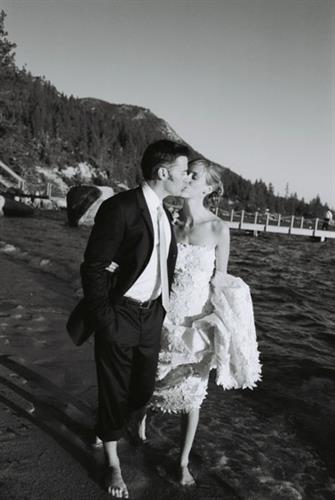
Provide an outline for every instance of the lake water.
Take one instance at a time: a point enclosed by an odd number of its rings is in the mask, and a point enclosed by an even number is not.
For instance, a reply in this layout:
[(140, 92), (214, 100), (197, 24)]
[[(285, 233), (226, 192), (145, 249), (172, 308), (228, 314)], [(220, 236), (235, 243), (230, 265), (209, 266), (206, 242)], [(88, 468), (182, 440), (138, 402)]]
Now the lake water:
[[(215, 484), (220, 494), (214, 498), (239, 498), (247, 500), (307, 499), (312, 500), (335, 498), (335, 367), (334, 362), (335, 332), (335, 242), (319, 243), (304, 237), (293, 237), (264, 234), (257, 238), (232, 232), (229, 272), (244, 279), (250, 286), (254, 303), (255, 317), (263, 367), (263, 380), (255, 390), (224, 391), (210, 381), (209, 394), (202, 409), (192, 457), (192, 466), (202, 488), (195, 498), (208, 498), (205, 490)], [(64, 283), (64, 287), (73, 298), (80, 286), (78, 268), (89, 232), (88, 228), (72, 229), (66, 226), (62, 214), (57, 214), (54, 219), (3, 219), (0, 223), (1, 250), (6, 242), (14, 246), (15, 250), (5, 252), (7, 258), (18, 260), (35, 269), (39, 268)], [(153, 414), (148, 425), (152, 452), (165, 454), (168, 460), (177, 460), (179, 417)], [(67, 390), (80, 393), (79, 388), (84, 392), (85, 381), (76, 378), (70, 385), (71, 372), (66, 379)], [(93, 410), (95, 403), (95, 388), (85, 390)], [(59, 384), (65, 383), (63, 378), (59, 378)]]

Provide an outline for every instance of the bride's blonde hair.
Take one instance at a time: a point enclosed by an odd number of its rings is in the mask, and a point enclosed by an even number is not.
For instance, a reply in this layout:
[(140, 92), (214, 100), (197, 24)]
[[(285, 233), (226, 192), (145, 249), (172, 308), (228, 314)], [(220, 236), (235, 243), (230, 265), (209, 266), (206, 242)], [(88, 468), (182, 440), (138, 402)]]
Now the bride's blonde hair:
[(206, 183), (213, 188), (213, 191), (206, 197), (206, 201), (210, 201), (212, 198), (215, 199), (223, 194), (224, 191), (222, 178), (223, 172), (223, 168), (207, 160), (202, 158), (198, 158), (193, 160), (188, 163), (189, 168), (194, 165), (201, 165), (205, 168)]

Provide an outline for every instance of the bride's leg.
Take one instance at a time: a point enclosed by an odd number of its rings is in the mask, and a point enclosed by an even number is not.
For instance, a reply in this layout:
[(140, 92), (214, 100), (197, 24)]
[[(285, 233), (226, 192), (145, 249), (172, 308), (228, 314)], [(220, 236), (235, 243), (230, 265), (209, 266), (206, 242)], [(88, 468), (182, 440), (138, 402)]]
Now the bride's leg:
[(189, 456), (193, 443), (199, 420), (199, 409), (195, 409), (186, 414), (182, 414), (181, 419), (181, 438), (182, 440), (181, 445), (180, 468), (180, 483), (183, 485), (191, 485), (196, 483), (188, 468)]
[(138, 429), (138, 433), (139, 437), (142, 441), (146, 441), (146, 422), (147, 414), (145, 413), (139, 423)]

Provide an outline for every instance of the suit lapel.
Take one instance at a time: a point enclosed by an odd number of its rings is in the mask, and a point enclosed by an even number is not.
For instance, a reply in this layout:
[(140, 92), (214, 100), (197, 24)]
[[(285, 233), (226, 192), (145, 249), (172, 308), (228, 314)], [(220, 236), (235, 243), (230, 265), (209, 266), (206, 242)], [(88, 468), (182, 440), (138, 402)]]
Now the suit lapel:
[(171, 240), (170, 244), (169, 253), (176, 247), (176, 241), (173, 227), (172, 220), (172, 216), (169, 210), (163, 205), (163, 207), (167, 216), (170, 225), (171, 233)]
[(146, 224), (152, 241), (153, 242), (154, 237), (154, 233), (151, 216), (146, 202), (144, 196), (141, 186), (139, 186), (136, 190), (138, 205)]

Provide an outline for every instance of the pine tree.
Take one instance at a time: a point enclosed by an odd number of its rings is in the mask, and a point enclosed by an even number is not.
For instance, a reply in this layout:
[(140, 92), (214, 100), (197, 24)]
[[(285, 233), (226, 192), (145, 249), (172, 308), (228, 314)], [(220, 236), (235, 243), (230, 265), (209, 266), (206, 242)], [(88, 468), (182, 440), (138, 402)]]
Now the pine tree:
[(289, 184), (287, 181), (285, 188), (285, 198), (288, 199), (289, 197)]
[(16, 48), (16, 44), (9, 41), (7, 37), (9, 33), (5, 29), (5, 24), (6, 13), (1, 9), (0, 16), (0, 67), (1, 73), (6, 72), (8, 73), (9, 70), (15, 70), (15, 54), (14, 49)]

